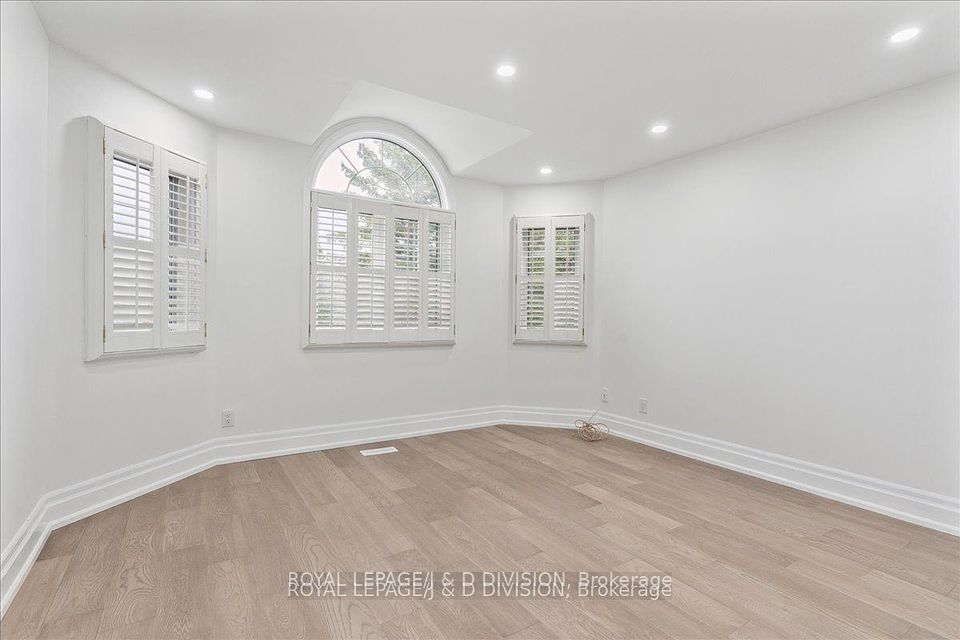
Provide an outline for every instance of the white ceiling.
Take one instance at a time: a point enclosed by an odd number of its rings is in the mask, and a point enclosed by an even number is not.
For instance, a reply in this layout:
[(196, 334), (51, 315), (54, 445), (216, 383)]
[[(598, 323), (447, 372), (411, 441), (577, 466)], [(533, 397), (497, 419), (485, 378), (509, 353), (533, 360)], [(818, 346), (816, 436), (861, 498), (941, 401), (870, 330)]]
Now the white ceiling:
[[(676, 157), (958, 70), (960, 55), (958, 2), (673, 2), (439, 3), (413, 2), (297, 3), (179, 2), (36, 2), (49, 38), (177, 105), (218, 125), (312, 144), (330, 122), (344, 113), (373, 110), (383, 100), (382, 114), (405, 122), (433, 143), (455, 173), (505, 184), (516, 184), (605, 178)], [(918, 39), (897, 48), (887, 43), (890, 33), (912, 24), (924, 29)], [(494, 67), (509, 59), (519, 71), (509, 82), (497, 78)], [(670, 133), (656, 140), (647, 133), (651, 123), (662, 120), (672, 123)], [(213, 103), (202, 103), (191, 94), (196, 86), (207, 86), (217, 94)], [(554, 167), (553, 176), (541, 177), (537, 169), (546, 163)]]

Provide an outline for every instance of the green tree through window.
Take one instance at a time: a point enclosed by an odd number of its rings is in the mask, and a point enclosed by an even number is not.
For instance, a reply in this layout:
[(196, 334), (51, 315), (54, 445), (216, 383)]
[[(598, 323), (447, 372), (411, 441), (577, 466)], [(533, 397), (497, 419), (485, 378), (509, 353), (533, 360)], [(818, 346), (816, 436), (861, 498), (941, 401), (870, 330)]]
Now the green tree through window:
[(384, 200), (390, 200), (437, 208), (441, 206), (438, 188), (431, 174), (419, 159), (404, 147), (390, 141), (374, 138), (361, 138), (342, 145), (327, 158), (319, 171), (316, 186), (321, 189), (342, 192)]

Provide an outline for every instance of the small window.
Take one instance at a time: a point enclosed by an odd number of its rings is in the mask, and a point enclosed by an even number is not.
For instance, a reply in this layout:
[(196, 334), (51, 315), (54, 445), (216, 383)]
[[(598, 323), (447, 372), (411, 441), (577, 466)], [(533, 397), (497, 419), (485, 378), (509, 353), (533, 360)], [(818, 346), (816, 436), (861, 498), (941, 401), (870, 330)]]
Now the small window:
[(105, 355), (202, 347), (205, 342), (205, 235), (206, 166), (88, 119), (89, 161), (86, 276), (88, 361)]
[(583, 344), (585, 340), (584, 305), (586, 284), (585, 267), (587, 215), (536, 217), (517, 218), (515, 222), (514, 249), (515, 260), (514, 330), (515, 342), (549, 342)]
[(420, 206), (440, 208), (441, 200), (436, 181), (422, 161), (405, 147), (387, 140), (376, 138), (360, 138), (343, 144), (327, 157), (318, 172), (314, 187), (320, 190), (342, 193), (389, 201), (408, 203)]
[(455, 216), (450, 212), (315, 191), (311, 195), (310, 313), (308, 331), (310, 345), (445, 342), (454, 341)]

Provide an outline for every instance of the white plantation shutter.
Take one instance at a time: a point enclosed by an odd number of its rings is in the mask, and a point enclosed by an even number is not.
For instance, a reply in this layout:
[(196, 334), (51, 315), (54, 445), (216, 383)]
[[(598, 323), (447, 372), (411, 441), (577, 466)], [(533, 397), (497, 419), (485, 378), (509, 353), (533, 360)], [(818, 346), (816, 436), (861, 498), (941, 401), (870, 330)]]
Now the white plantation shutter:
[(311, 194), (311, 239), (309, 345), (376, 344), (453, 341), (455, 332), (455, 217), (453, 213), (313, 190)]
[(203, 238), (205, 222), (203, 217), (205, 194), (205, 168), (200, 164), (164, 150), (162, 155), (166, 178), (164, 203), (167, 214), (166, 237), (166, 286), (167, 298), (164, 346), (175, 347), (202, 345), (205, 341), (204, 291), (205, 257)]
[(529, 340), (545, 340), (547, 336), (547, 256), (549, 224), (549, 218), (539, 217), (519, 219), (516, 228), (517, 233), (516, 242), (518, 262), (516, 275), (517, 311), (515, 334), (518, 339)]
[(87, 338), (86, 360), (93, 360), (105, 355), (202, 346), (205, 341), (205, 284), (206, 166), (102, 125), (92, 118), (87, 118), (88, 164), (85, 283)]
[(425, 297), (423, 314), (425, 321), (422, 331), (424, 340), (452, 340), (454, 336), (454, 326), (453, 321), (455, 272), (454, 251), (454, 217), (450, 213), (423, 210), (423, 220), (425, 227), (424, 242), (425, 270), (424, 283)]
[(104, 297), (103, 352), (115, 352), (158, 348), (160, 343), (158, 268), (157, 215), (158, 188), (157, 171), (153, 145), (108, 129), (104, 133), (103, 214)]
[(515, 276), (516, 298), (515, 341), (583, 343), (585, 339), (584, 316), (585, 280), (586, 215), (518, 218), (515, 227)]
[(582, 313), (584, 279), (583, 264), (583, 218), (579, 216), (560, 216), (551, 219), (552, 229), (551, 241), (553, 262), (552, 275), (551, 317), (549, 328), (549, 339), (557, 341), (579, 341), (583, 339)]
[(317, 343), (330, 343), (345, 342), (347, 333), (347, 296), (348, 202), (347, 198), (314, 193), (312, 199), (312, 213), (313, 219), (311, 245), (311, 289), (312, 315), (311, 332)]
[(355, 230), (351, 244), (356, 248), (349, 257), (353, 269), (350, 299), (355, 301), (352, 314), (350, 342), (383, 342), (387, 337), (387, 228), (390, 215), (390, 205), (371, 201), (355, 201), (357, 216), (351, 216), (351, 222), (355, 222)]
[(421, 339), (422, 310), (421, 306), (422, 282), (421, 269), (423, 265), (421, 213), (420, 209), (398, 205), (393, 205), (391, 253), (392, 259), (390, 274), (392, 318), (390, 330), (390, 340), (395, 342), (414, 341)]

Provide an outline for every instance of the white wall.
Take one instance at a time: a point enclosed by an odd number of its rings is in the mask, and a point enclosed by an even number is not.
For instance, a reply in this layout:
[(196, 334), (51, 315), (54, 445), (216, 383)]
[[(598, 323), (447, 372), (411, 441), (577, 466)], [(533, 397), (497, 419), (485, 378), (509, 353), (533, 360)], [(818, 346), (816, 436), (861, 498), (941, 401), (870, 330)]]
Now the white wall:
[[(504, 213), (503, 234), (506, 241), (501, 265), (507, 311), (499, 321), (501, 330), (497, 336), (499, 343), (507, 345), (506, 366), (508, 383), (503, 401), (512, 405), (578, 409), (585, 408), (599, 408), (600, 387), (598, 358), (600, 351), (602, 312), (594, 293), (596, 269), (603, 215), (602, 182), (587, 182), (513, 187), (504, 188)], [(585, 310), (586, 346), (513, 344), (512, 298), (514, 291), (511, 275), (511, 218), (526, 216), (579, 214), (593, 214), (593, 258), (587, 266), (587, 297)]]
[(603, 239), (603, 380), (611, 389), (610, 411), (637, 418), (636, 397), (650, 399), (648, 421), (952, 496), (958, 496), (958, 423), (958, 83), (955, 75), (809, 119), (749, 139), (605, 182)]
[[(83, 321), (84, 181), (85, 143), (81, 117), (93, 116), (112, 127), (207, 162), (211, 184), (216, 180), (216, 129), (56, 45), (51, 45), (49, 72), (48, 167), (48, 213), (50, 220), (46, 241), (51, 265), (44, 279), (31, 278), (31, 283), (47, 291), (50, 352), (41, 364), (49, 373), (44, 385), (34, 391), (41, 396), (50, 424), (32, 434), (44, 456), (38, 463), (44, 470), (42, 491), (54, 489), (198, 442), (213, 418), (211, 373), (216, 341), (206, 352), (83, 363)], [(216, 194), (211, 192), (209, 211), (214, 237), (217, 211)], [(214, 259), (209, 269), (213, 282), (220, 276)]]
[(0, 279), (0, 343), (3, 347), (0, 368), (0, 502), (4, 506), (0, 515), (0, 548), (5, 548), (42, 493), (43, 468), (36, 461), (43, 447), (35, 438), (35, 429), (48, 419), (41, 410), (48, 399), (43, 392), (46, 373), (41, 361), (48, 350), (46, 342), (49, 314), (42, 312), (49, 301), (42, 290), (34, 285), (47, 274), (48, 254), (45, 238), (49, 225), (46, 204), (46, 164), (48, 41), (31, 2), (2, 2), (0, 6), (0, 113)]
[(453, 184), (457, 206), (457, 331), (455, 347), (301, 349), (301, 250), (305, 176), (311, 154), (311, 147), (233, 131), (223, 131), (219, 141), (219, 198), (221, 211), (216, 259), (220, 276), (209, 285), (216, 302), (211, 319), (211, 340), (217, 343), (216, 373), (218, 406), (236, 409), (237, 426), (232, 433), (310, 426), (486, 406), (500, 402), (503, 380), (502, 343), (499, 330), (504, 313), (500, 265), (502, 192), (499, 187), (462, 179)]

